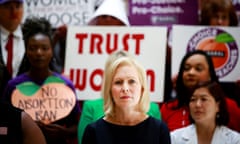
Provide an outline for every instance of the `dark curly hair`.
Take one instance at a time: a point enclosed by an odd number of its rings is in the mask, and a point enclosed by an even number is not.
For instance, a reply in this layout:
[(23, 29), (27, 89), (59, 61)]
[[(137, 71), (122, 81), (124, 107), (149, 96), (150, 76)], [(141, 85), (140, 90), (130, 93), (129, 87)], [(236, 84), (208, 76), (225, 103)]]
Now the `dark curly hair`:
[(53, 41), (52, 37), (53, 33), (52, 27), (49, 21), (43, 17), (37, 17), (31, 16), (33, 17), (28, 17), (25, 21), (22, 26), (23, 35), (24, 37), (25, 45), (27, 48), (27, 43), (30, 37), (31, 37), (37, 34), (42, 34), (48, 36), (50, 41), (51, 41), (51, 46), (53, 46)]
[[(28, 43), (29, 39), (37, 34), (42, 34), (48, 37), (50, 41), (52, 50), (54, 49), (53, 36), (53, 30), (51, 24), (46, 18), (42, 17), (38, 17), (30, 16), (32, 17), (27, 17), (25, 21), (22, 26), (23, 36), (25, 47), (26, 50), (28, 46)], [(55, 65), (54, 61), (54, 57), (53, 57), (49, 65), (50, 69), (56, 71), (57, 71), (54, 65)], [(25, 64), (27, 68), (25, 69), (28, 70), (29, 70), (30, 63), (25, 53), (26, 60)]]

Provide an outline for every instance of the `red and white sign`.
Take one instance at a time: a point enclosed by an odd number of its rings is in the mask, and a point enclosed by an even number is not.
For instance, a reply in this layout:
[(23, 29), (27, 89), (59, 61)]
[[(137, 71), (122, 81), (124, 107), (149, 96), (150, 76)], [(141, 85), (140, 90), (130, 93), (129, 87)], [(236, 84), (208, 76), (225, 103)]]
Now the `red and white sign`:
[(164, 84), (165, 64), (166, 47), (167, 27), (120, 27), (114, 26), (110, 27), (94, 26), (87, 26), (85, 27), (69, 27), (67, 37), (67, 43), (65, 65), (65, 74), (68, 75), (75, 85), (79, 101), (80, 100), (93, 99), (101, 97), (100, 93), (101, 89), (101, 84), (103, 76), (104, 65), (106, 60), (111, 53), (118, 50), (124, 50), (128, 51), (136, 57), (136, 59), (142, 63), (146, 70), (148, 81), (148, 83), (152, 101), (161, 102), (163, 101)]

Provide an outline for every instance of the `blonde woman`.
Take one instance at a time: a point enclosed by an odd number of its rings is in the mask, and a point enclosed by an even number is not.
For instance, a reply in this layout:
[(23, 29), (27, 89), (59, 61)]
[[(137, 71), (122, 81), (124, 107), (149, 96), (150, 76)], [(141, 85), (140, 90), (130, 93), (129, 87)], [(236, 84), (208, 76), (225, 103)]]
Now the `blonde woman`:
[(130, 57), (121, 57), (116, 60), (107, 67), (105, 69), (102, 91), (102, 95), (104, 96), (104, 116), (93, 123), (88, 125), (85, 130), (83, 137), (82, 144), (118, 144), (122, 143), (153, 144), (169, 144), (170, 140), (169, 131), (165, 123), (145, 113), (149, 110), (150, 102), (149, 93), (147, 85), (146, 74), (145, 70), (134, 58)]

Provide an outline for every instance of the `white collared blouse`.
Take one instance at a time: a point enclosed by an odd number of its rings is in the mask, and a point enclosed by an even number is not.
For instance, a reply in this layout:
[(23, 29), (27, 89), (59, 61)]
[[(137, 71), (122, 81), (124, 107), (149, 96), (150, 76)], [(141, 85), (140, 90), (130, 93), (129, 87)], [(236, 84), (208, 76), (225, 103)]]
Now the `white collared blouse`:
[[(195, 144), (199, 143), (197, 141), (196, 128), (194, 124), (192, 124), (188, 126), (183, 128), (177, 129), (171, 132), (171, 144)], [(225, 126), (217, 126), (214, 132), (213, 138), (212, 139), (211, 144), (240, 144), (240, 133), (236, 132), (237, 131), (232, 130)]]

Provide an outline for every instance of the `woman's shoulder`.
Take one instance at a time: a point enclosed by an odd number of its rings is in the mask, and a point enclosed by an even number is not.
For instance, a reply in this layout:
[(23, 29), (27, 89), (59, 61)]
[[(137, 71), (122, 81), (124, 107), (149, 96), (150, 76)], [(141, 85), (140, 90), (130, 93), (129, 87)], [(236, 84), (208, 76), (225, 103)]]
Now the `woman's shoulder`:
[(63, 80), (68, 83), (72, 83), (72, 81), (66, 76), (62, 74), (55, 72), (54, 71), (53, 76), (55, 76)]
[(171, 130), (171, 135), (185, 134), (184, 133), (186, 132), (187, 133), (196, 131), (195, 130), (195, 125), (193, 124), (180, 128), (178, 128), (172, 131)]
[(62, 80), (63, 80), (66, 85), (70, 87), (74, 92), (75, 90), (75, 88), (73, 82), (66, 76), (62, 74), (55, 72), (54, 71), (53, 76), (57, 77)]
[(88, 130), (89, 129), (93, 129), (98, 130), (104, 129), (104, 127), (105, 127), (111, 123), (106, 122), (103, 118), (103, 115), (102, 117), (95, 121), (87, 125)]
[(191, 125), (181, 128), (176, 129), (170, 132), (171, 140), (172, 144), (187, 143), (185, 142), (193, 143), (194, 139), (194, 138), (196, 135), (195, 130), (196, 132), (195, 128), (195, 125), (191, 124), (193, 125)]
[(168, 101), (167, 101), (163, 103), (162, 102), (160, 109), (161, 107), (161, 112), (163, 110), (172, 109), (176, 109), (176, 108), (178, 105), (178, 99), (173, 99)]
[(89, 106), (100, 106), (98, 105), (103, 106), (103, 99), (101, 98), (96, 99), (88, 100), (84, 101), (84, 105)]
[(29, 76), (25, 73), (24, 73), (22, 74), (21, 74), (10, 80), (9, 79), (8, 85), (14, 85), (28, 81), (30, 81), (31, 80)]
[(215, 131), (214, 137), (213, 141), (219, 142), (221, 141), (225, 141), (232, 144), (240, 144), (240, 134), (238, 132), (231, 129), (225, 126), (218, 126)]
[(236, 113), (240, 112), (240, 108), (237, 103), (237, 102), (230, 98), (226, 97), (225, 100), (226, 100), (226, 104), (229, 110), (230, 108), (232, 112), (234, 111)]
[(159, 104), (156, 102), (150, 102), (150, 108), (159, 108)]
[(103, 100), (102, 98), (98, 98), (100, 99), (88, 100), (84, 101), (83, 106), (82, 113), (87, 113), (91, 114), (92, 117), (97, 118), (98, 118), (104, 115), (103, 104)]
[(225, 126), (221, 126), (217, 129), (220, 131), (221, 131), (221, 133), (227, 136), (229, 136), (233, 138), (238, 137), (239, 139), (239, 143), (240, 141), (240, 133), (239, 133), (236, 131), (229, 128)]
[(10, 96), (10, 95), (14, 89), (15, 89), (17, 85), (22, 84), (25, 82), (30, 81), (31, 81), (30, 77), (28, 77), (28, 75), (24, 73), (20, 75), (8, 81), (8, 82), (5, 88), (4, 93), (6, 94), (3, 94), (8, 96), (6, 97)]

